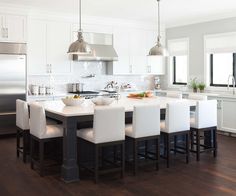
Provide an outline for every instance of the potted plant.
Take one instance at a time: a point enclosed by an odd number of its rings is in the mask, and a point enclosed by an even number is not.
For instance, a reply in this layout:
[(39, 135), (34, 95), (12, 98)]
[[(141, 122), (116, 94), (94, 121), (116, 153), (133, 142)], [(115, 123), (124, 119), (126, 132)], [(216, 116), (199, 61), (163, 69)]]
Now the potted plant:
[(191, 78), (190, 85), (190, 86), (193, 90), (193, 92), (197, 92), (198, 87), (197, 78), (193, 78), (192, 80)]
[(203, 93), (206, 86), (203, 82), (202, 82), (198, 84), (198, 87), (201, 93)]

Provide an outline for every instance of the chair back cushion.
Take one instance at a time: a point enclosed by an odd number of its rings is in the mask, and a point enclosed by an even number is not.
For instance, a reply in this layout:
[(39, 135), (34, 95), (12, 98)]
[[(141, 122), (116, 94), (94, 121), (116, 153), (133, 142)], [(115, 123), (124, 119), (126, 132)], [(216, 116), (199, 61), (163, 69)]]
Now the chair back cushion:
[(133, 135), (135, 138), (146, 137), (151, 136), (160, 135), (160, 106), (158, 105), (141, 105), (137, 106), (134, 106), (133, 119)]
[(166, 94), (167, 97), (175, 98), (182, 99), (182, 92), (176, 92), (172, 91), (174, 92), (167, 92), (167, 96)]
[(207, 100), (207, 96), (205, 95), (193, 94), (189, 94), (188, 97), (188, 99), (197, 100)]
[(22, 100), (17, 99), (16, 102), (16, 126), (23, 130), (29, 130), (29, 114), (27, 102), (26, 102)]
[(197, 103), (195, 115), (195, 128), (201, 129), (202, 128), (212, 127), (217, 126), (217, 101), (215, 100), (207, 100), (205, 101), (198, 101)]
[(31, 103), (33, 104), (30, 104), (30, 134), (36, 136), (34, 137), (42, 138), (44, 134), (45, 136), (46, 130), (46, 120), (45, 111), (43, 107), (35, 103)]
[(190, 110), (190, 106), (188, 102), (184, 101), (179, 101), (177, 102), (172, 102), (167, 104), (166, 113), (166, 132), (170, 133), (174, 132), (178, 132), (190, 130), (190, 114), (189, 116)]
[(120, 141), (125, 139), (125, 112), (123, 107), (105, 107), (107, 106), (98, 108), (100, 107), (95, 108), (94, 115), (93, 130), (94, 128), (94, 139), (95, 143), (103, 143), (116, 141)]

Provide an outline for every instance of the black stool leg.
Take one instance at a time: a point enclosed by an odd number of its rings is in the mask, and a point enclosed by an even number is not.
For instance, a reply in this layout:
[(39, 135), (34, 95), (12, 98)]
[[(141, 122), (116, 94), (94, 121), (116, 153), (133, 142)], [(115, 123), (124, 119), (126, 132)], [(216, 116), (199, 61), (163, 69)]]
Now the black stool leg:
[(170, 162), (170, 138), (168, 132), (166, 135), (166, 139), (167, 153), (167, 168), (169, 168)]
[(40, 140), (39, 143), (39, 150), (40, 164), (40, 176), (44, 176), (44, 141)]
[(137, 162), (138, 162), (137, 158), (138, 154), (137, 156), (138, 153), (137, 150), (138, 152), (137, 147), (137, 143), (136, 139), (134, 139), (133, 144), (133, 162), (134, 166), (133, 170), (133, 174), (136, 175), (137, 171)]
[(189, 133), (187, 133), (186, 136), (186, 162), (188, 165), (189, 161)]
[(33, 156), (34, 158), (34, 142), (32, 136), (30, 139), (30, 155), (31, 165), (31, 169), (34, 169)]
[(146, 139), (145, 144), (145, 159), (147, 159), (148, 153), (148, 141)]
[(190, 130), (191, 144), (191, 150), (195, 149), (194, 148), (194, 134), (193, 130)]
[(121, 178), (125, 177), (124, 176), (125, 170), (125, 146), (124, 142), (122, 142), (121, 147)]
[(197, 158), (196, 157), (197, 161), (200, 161), (200, 137), (199, 130), (196, 130), (196, 136), (197, 150), (197, 154), (196, 156)]
[(177, 136), (174, 136), (174, 154), (176, 155), (177, 154), (176, 149), (177, 151)]
[(20, 143), (20, 132), (17, 128), (17, 133), (16, 137), (17, 141), (15, 142), (17, 142), (16, 149), (17, 153), (17, 157), (19, 157), (19, 153)]
[(95, 168), (94, 166), (95, 172), (95, 183), (99, 182), (98, 181), (98, 174), (99, 170), (98, 172), (99, 168), (99, 149), (98, 145), (95, 144)]
[(214, 157), (217, 157), (217, 129), (214, 129), (213, 132), (213, 138), (214, 152)]
[(159, 170), (159, 165), (160, 155), (160, 151), (159, 138), (157, 138), (156, 141), (156, 160), (157, 158), (156, 166), (156, 170)]
[(27, 149), (27, 134), (25, 130), (23, 133), (23, 162), (26, 163)]

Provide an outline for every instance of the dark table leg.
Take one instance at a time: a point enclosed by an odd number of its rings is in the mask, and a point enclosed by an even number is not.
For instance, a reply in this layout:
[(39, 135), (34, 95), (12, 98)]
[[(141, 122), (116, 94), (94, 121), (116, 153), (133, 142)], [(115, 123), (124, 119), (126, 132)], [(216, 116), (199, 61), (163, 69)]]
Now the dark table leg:
[(68, 183), (71, 182), (79, 181), (79, 172), (77, 162), (77, 137), (76, 133), (77, 129), (77, 118), (75, 117), (67, 117), (64, 121), (64, 128), (63, 147), (63, 164), (61, 170), (61, 177), (64, 181)]

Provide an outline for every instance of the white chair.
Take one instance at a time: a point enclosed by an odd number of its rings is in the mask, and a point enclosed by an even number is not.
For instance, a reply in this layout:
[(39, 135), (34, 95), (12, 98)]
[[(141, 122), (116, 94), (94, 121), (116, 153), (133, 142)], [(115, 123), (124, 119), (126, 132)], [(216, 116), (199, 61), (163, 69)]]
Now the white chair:
[(182, 99), (182, 92), (174, 91), (168, 91), (166, 94), (167, 97), (173, 98)]
[[(188, 95), (188, 99), (200, 101), (201, 100), (207, 100), (207, 96), (205, 95), (203, 95), (195, 93), (192, 93)], [(190, 111), (190, 116), (193, 117), (194, 117), (195, 113), (195, 111)]]
[[(60, 125), (47, 125), (46, 122), (46, 118), (45, 111), (43, 107), (35, 103), (34, 104), (30, 104), (30, 124), (31, 144), (30, 150), (31, 160), (31, 167), (33, 170), (35, 164), (39, 165), (40, 171), (40, 175), (43, 176), (44, 174), (44, 151), (45, 143), (51, 141), (57, 140), (61, 140), (63, 135), (63, 127)], [(39, 143), (39, 161), (38, 161), (33, 157), (35, 157), (34, 152), (34, 145), (35, 141)]]
[[(204, 151), (213, 151), (214, 157), (218, 156), (217, 155), (217, 105), (217, 101), (215, 100), (207, 100), (203, 101), (197, 101), (195, 116), (191, 118), (191, 151), (196, 153), (197, 155), (197, 161), (201, 160), (200, 159), (200, 153)], [(200, 143), (202, 138), (204, 138), (204, 144)], [(196, 150), (193, 150), (193, 148), (196, 144)], [(199, 149), (203, 146), (203, 150)], [(203, 134), (203, 136), (200, 135)]]
[[(93, 128), (83, 129), (77, 131), (78, 141), (79, 146), (83, 141), (87, 142), (84, 144), (92, 144), (95, 151), (94, 169), (92, 169), (95, 175), (95, 181), (97, 184), (99, 175), (99, 174), (103, 172), (99, 170), (99, 149), (106, 146), (120, 146), (121, 150), (120, 156), (120, 162), (119, 167), (114, 168), (110, 169), (112, 172), (117, 171), (121, 171), (121, 178), (124, 174), (124, 155), (125, 128), (125, 112), (123, 107), (96, 107), (94, 113)], [(81, 148), (79, 148), (79, 163), (80, 167), (89, 168), (85, 165), (84, 165), (80, 159), (80, 154)]]
[[(156, 164), (156, 168), (158, 171), (159, 153), (159, 148), (160, 124), (160, 106), (158, 105), (141, 105), (139, 106), (134, 106), (133, 116), (133, 120), (132, 124), (126, 125), (125, 135), (126, 133), (127, 140), (131, 140), (133, 145), (133, 153), (134, 175), (136, 175), (138, 164), (138, 155), (142, 156), (143, 158), (148, 159), (154, 160)], [(155, 140), (156, 148), (155, 147), (156, 150), (154, 154), (157, 158), (153, 158), (150, 154), (153, 155), (153, 153), (149, 152), (148, 149), (148, 141), (150, 141), (151, 140)], [(138, 143), (144, 141), (145, 141), (145, 154), (141, 155), (138, 151)]]
[[(190, 110), (190, 107), (188, 103), (184, 101), (179, 101), (181, 102), (172, 102), (167, 104), (165, 120), (161, 122), (161, 133), (164, 137), (164, 146), (166, 151), (167, 167), (169, 167), (170, 163), (170, 151), (171, 151), (170, 147), (171, 141), (171, 137), (174, 137), (174, 147), (173, 151), (176, 153), (178, 152), (187, 154), (186, 155), (186, 163), (190, 162), (189, 161), (189, 142), (190, 122), (190, 118), (189, 114)], [(183, 147), (177, 146), (178, 140), (177, 136), (181, 136), (181, 135), (185, 137), (185, 148)]]
[[(26, 162), (26, 158), (29, 153), (30, 134), (29, 133), (29, 114), (27, 102), (17, 99), (16, 102), (16, 120), (17, 136), (16, 134), (17, 142), (16, 148), (17, 152), (17, 156), (18, 158), (21, 152), (22, 154), (24, 163)], [(21, 143), (21, 136), (23, 139), (22, 143), (22, 147), (20, 143)]]

